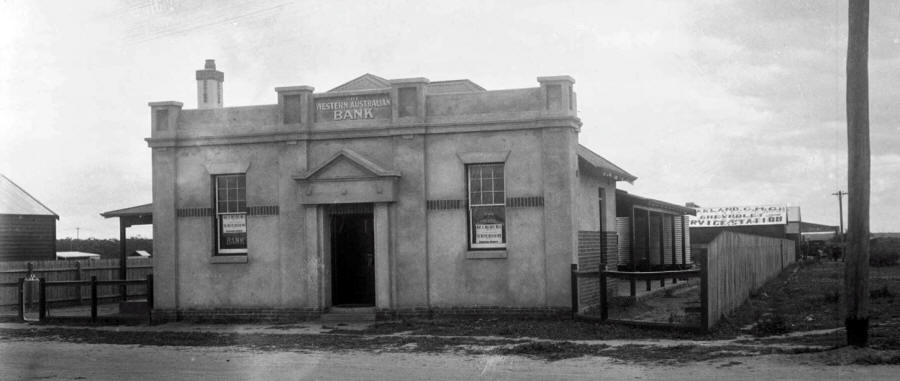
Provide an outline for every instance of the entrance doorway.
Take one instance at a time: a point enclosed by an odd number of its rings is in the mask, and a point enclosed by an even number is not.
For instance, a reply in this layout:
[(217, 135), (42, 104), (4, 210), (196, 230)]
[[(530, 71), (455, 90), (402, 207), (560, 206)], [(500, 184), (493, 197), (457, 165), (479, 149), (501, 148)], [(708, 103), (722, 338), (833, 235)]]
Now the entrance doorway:
[(374, 229), (373, 216), (371, 204), (350, 205), (346, 208), (336, 208), (331, 215), (330, 229), (331, 263), (332, 267), (331, 278), (331, 293), (333, 306), (354, 307), (375, 306), (374, 247)]

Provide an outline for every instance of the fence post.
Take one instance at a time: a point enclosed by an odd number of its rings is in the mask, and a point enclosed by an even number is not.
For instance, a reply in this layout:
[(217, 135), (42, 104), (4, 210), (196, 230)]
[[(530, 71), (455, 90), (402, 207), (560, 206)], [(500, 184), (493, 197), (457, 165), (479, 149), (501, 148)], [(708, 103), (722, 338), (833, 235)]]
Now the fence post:
[(153, 298), (153, 275), (149, 273), (146, 277), (146, 292), (147, 298), (148, 320), (148, 325), (152, 324), (152, 312), (154, 303)]
[(44, 321), (46, 317), (47, 313), (46, 282), (46, 278), (41, 277), (43, 278), (39, 278), (39, 321)]
[(25, 278), (20, 278), (18, 281), (18, 322), (24, 322), (24, 303), (25, 305), (24, 296), (24, 282)]
[(98, 287), (97, 282), (97, 277), (93, 275), (91, 277), (91, 321), (96, 323), (98, 312), (98, 308), (97, 287)]
[(578, 264), (571, 264), (571, 287), (572, 319), (574, 320), (578, 311), (578, 297), (577, 282), (577, 278)]
[[(78, 260), (75, 263), (75, 280), (79, 282), (82, 278), (82, 273), (81, 264)], [(76, 289), (78, 297), (78, 301), (79, 305), (83, 304), (83, 300), (82, 287), (79, 283), (76, 287)]]
[(700, 287), (701, 297), (701, 324), (703, 329), (707, 331), (711, 329), (709, 318), (710, 314), (709, 291), (709, 278), (708, 280), (709, 264), (708, 251), (704, 250), (703, 255), (701, 271), (701, 283)]
[(606, 321), (608, 317), (607, 278), (605, 272), (605, 266), (601, 264), (599, 268), (600, 295), (601, 321)]

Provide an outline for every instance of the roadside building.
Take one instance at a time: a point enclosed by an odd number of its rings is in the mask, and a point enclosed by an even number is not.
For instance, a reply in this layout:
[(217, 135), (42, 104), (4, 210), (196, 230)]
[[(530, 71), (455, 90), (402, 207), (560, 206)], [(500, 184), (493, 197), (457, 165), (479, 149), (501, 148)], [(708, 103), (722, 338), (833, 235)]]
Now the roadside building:
[(0, 261), (51, 260), (56, 260), (56, 222), (59, 216), (4, 175), (0, 174)]
[(839, 226), (835, 226), (820, 224), (805, 222), (801, 222), (801, 234), (804, 242), (817, 242), (828, 243), (840, 239), (839, 230)]
[(688, 218), (696, 213), (694, 209), (662, 201), (637, 196), (618, 189), (616, 199), (616, 228), (619, 237), (618, 258), (618, 268), (623, 271), (666, 271), (690, 268), (692, 264), (690, 247), (691, 235), (688, 226)]
[(156, 315), (165, 318), (239, 317), (286, 318), (315, 317), (339, 307), (362, 307), (354, 311), (378, 316), (482, 313), (547, 314), (568, 313), (571, 306), (570, 269), (573, 263), (588, 268), (617, 261), (616, 183), (637, 178), (577, 143), (582, 123), (577, 114), (574, 80), (569, 76), (539, 77), (535, 88), (489, 91), (467, 79), (431, 82), (427, 78), (385, 79), (368, 73), (326, 92), (317, 93), (309, 86), (277, 87), (277, 104), (223, 108), (223, 75), (209, 59), (204, 69), (197, 72), (198, 109), (184, 109), (182, 102), (151, 102), (151, 136), (147, 141), (152, 150), (155, 301)]

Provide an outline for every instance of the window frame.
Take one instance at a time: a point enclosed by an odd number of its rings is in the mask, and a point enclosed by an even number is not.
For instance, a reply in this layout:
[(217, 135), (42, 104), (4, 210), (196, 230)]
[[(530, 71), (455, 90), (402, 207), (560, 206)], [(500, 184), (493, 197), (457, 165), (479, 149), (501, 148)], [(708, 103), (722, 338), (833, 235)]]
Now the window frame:
[[(505, 162), (485, 162), (483, 163), (469, 163), (465, 165), (466, 187), (466, 197), (467, 203), (466, 207), (467, 215), (467, 248), (471, 251), (477, 251), (506, 250), (508, 243), (508, 233), (506, 191), (506, 173)], [(473, 204), (472, 195), (472, 169), (476, 167), (490, 167), (493, 166), (499, 166), (503, 172), (501, 179), (502, 183), (502, 191), (501, 203), (493, 203), (487, 204), (483, 203)], [(473, 220), (474, 216), (473, 209), (479, 207), (498, 208), (502, 208), (503, 212), (501, 230), (501, 243), (475, 243), (475, 225)], [(492, 186), (491, 193), (496, 192)], [(483, 176), (479, 179), (483, 182)], [(485, 192), (482, 188), (479, 192)]]
[[(213, 237), (214, 242), (213, 247), (213, 256), (226, 256), (247, 255), (248, 251), (248, 240), (247, 198), (246, 173), (221, 173), (212, 176), (212, 220), (214, 232)], [(220, 217), (226, 215), (242, 215), (244, 218), (244, 248), (221, 248), (223, 230), (222, 225), (222, 218)], [(219, 212), (220, 203), (219, 194), (219, 180), (228, 177), (237, 177), (243, 179), (243, 187), (233, 188), (236, 190), (243, 190), (243, 196), (233, 200), (226, 197), (226, 210), (229, 202), (237, 202), (236, 211)], [(224, 187), (226, 194), (230, 188)]]

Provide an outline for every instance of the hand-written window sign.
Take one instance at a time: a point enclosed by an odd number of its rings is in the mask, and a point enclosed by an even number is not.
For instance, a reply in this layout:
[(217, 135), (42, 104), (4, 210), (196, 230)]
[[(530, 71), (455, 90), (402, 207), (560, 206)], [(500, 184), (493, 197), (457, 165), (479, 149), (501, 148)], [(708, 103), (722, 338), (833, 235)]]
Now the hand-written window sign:
[(243, 214), (221, 214), (222, 220), (222, 233), (246, 233), (246, 216)]
[(786, 214), (787, 210), (786, 206), (776, 205), (766, 205), (762, 206), (723, 207), (701, 208), (697, 209), (696, 216), (690, 216), (690, 227), (720, 227), (737, 226), (760, 225), (783, 225), (787, 223)]
[(355, 120), (391, 118), (391, 100), (389, 94), (374, 94), (337, 98), (316, 99), (316, 111), (317, 121), (334, 121)]
[(475, 224), (475, 233), (476, 237), (475, 244), (503, 244), (502, 224)]

